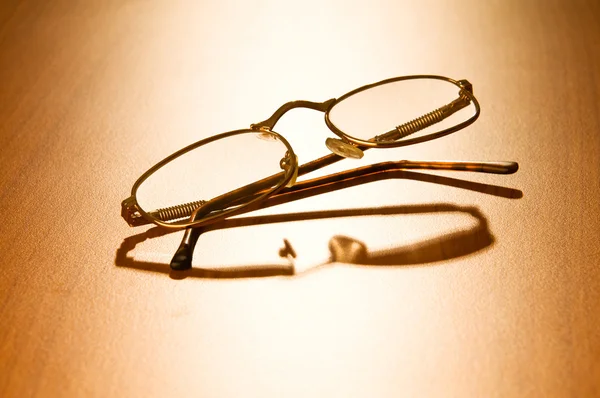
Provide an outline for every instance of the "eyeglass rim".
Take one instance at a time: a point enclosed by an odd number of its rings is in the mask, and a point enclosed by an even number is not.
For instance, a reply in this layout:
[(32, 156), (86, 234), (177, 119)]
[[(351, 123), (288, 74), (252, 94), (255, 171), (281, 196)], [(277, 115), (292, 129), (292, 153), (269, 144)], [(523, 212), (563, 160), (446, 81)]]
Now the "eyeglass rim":
[[(285, 172), (284, 178), (280, 182), (270, 189), (266, 189), (264, 193), (257, 196), (248, 202), (229, 210), (224, 211), (217, 214), (194, 221), (189, 221), (181, 220), (173, 222), (165, 222), (153, 216), (139, 205), (137, 198), (137, 192), (142, 183), (148, 179), (153, 173), (170, 162), (191, 151), (199, 147), (224, 138), (248, 133), (261, 134), (261, 130), (245, 129), (239, 129), (214, 135), (198, 141), (187, 146), (173, 153), (154, 165), (139, 177), (133, 185), (131, 191), (131, 197), (125, 200), (130, 202), (130, 206), (139, 212), (140, 216), (153, 223), (159, 226), (171, 229), (181, 229), (191, 227), (203, 226), (240, 213), (249, 206), (261, 202), (276, 193), (288, 184), (291, 180), (298, 168), (298, 163), (297, 158), (290, 143), (280, 134), (272, 130), (264, 131), (276, 136), (285, 146), (289, 154), (291, 165)], [(209, 206), (217, 198), (213, 198), (205, 203), (202, 207)]]
[[(299, 167), (296, 156), (289, 142), (280, 134), (272, 130), (270, 125), (266, 121), (252, 126), (248, 129), (235, 130), (215, 135), (196, 142), (175, 152), (156, 164), (139, 177), (132, 187), (131, 197), (123, 201), (122, 215), (132, 209), (139, 212), (140, 216), (150, 222), (163, 227), (178, 229), (194, 226), (202, 226), (242, 212), (242, 210), (267, 198), (277, 192), (288, 184)], [(165, 222), (156, 218), (142, 209), (137, 202), (137, 190), (144, 181), (157, 170), (185, 153), (216, 140), (243, 133), (257, 133), (261, 132), (261, 127), (266, 127), (266, 131), (275, 135), (283, 142), (291, 155), (292, 166), (287, 170), (283, 180), (265, 193), (238, 207), (197, 221), (187, 221)], [(390, 78), (359, 87), (337, 98), (321, 103), (315, 103), (304, 101), (299, 106), (294, 102), (283, 104), (269, 120), (273, 126), (277, 121), (287, 110), (291, 109), (290, 104), (296, 105), (292, 107), (305, 106), (304, 102), (309, 103), (311, 108), (324, 111), (325, 123), (332, 132), (347, 141), (364, 148), (391, 148), (411, 145), (439, 138), (462, 129), (473, 123), (480, 116), (480, 105), (474, 95), (468, 90), (463, 91), (474, 104), (476, 111), (472, 117), (456, 126), (415, 138), (393, 142), (381, 142), (367, 141), (348, 135), (334, 125), (330, 119), (330, 112), (334, 107), (345, 99), (360, 92), (382, 85), (399, 81), (415, 79), (434, 79), (448, 82), (453, 84), (459, 88), (464, 89), (462, 82), (469, 83), (464, 80), (458, 81), (444, 76), (434, 75), (410, 75)], [(209, 200), (203, 207), (213, 201)], [(136, 225), (127, 220), (132, 226)]]
[(459, 81), (444, 76), (436, 75), (410, 75), (406, 76), (395, 77), (362, 86), (347, 93), (336, 99), (332, 103), (325, 112), (324, 117), (327, 127), (335, 134), (344, 140), (359, 146), (373, 148), (391, 148), (412, 145), (428, 141), (442, 137), (458, 131), (470, 125), (476, 121), (480, 115), (480, 105), (474, 94), (464, 89), (465, 94), (472, 101), (475, 107), (475, 114), (468, 119), (454, 126), (437, 132), (414, 138), (390, 142), (381, 142), (369, 141), (351, 136), (334, 125), (330, 118), (330, 113), (333, 108), (347, 98), (360, 92), (382, 85), (404, 80), (431, 79), (439, 80), (451, 83), (462, 89), (464, 88)]

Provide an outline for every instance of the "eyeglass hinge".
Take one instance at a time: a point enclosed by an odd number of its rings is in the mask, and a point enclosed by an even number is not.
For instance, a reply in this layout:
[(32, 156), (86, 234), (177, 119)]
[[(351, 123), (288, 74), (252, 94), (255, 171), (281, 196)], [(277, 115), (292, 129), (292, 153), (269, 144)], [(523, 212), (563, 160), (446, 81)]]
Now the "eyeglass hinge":
[(143, 218), (140, 212), (134, 197), (130, 195), (130, 197), (122, 201), (121, 206), (121, 215), (124, 220), (128, 223), (128, 225), (133, 227), (148, 224), (148, 221)]
[(462, 89), (467, 91), (472, 94), (473, 94), (473, 86), (468, 80), (464, 79), (460, 80), (459, 79), (458, 83), (461, 88)]
[(268, 126), (263, 125), (259, 124), (251, 124), (250, 127), (250, 129), (264, 132), (272, 132), (271, 128)]

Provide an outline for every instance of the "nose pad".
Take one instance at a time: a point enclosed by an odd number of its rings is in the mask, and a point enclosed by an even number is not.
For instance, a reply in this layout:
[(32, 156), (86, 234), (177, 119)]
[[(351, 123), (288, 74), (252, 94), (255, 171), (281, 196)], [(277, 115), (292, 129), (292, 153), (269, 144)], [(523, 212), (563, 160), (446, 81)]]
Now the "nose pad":
[(335, 154), (347, 158), (358, 159), (362, 158), (364, 154), (361, 149), (351, 144), (335, 138), (326, 138), (326, 145), (329, 150)]
[[(293, 155), (295, 156), (295, 161), (296, 167), (294, 167), (293, 173), (291, 178), (287, 184), (286, 187), (290, 187), (294, 186), (298, 176), (298, 159), (297, 155)], [(290, 160), (290, 154), (286, 151), (286, 156), (280, 160), (280, 166), (283, 170), (287, 171), (289, 168), (293, 166), (292, 162)]]
[[(298, 167), (295, 167), (293, 173), (293, 174), (290, 180), (286, 186), (287, 187), (291, 187), (295, 185), (298, 175)], [(297, 161), (297, 156), (296, 158), (296, 163)]]

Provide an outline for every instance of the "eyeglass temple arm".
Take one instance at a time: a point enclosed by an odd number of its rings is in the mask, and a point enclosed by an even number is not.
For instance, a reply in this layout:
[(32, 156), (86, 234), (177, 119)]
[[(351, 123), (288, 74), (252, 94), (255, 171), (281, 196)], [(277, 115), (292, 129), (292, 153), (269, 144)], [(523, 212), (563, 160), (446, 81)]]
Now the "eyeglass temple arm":
[[(300, 182), (291, 187), (285, 188), (255, 206), (251, 206), (247, 211), (252, 211), (260, 208), (264, 208), (318, 194), (382, 179), (393, 178), (393, 172), (410, 169), (466, 171), (493, 174), (514, 174), (518, 169), (518, 163), (508, 161), (486, 162), (456, 161), (413, 161), (404, 160), (395, 162), (384, 162), (358, 168)], [(343, 187), (338, 185), (351, 181), (355, 182)]]
[[(383, 162), (355, 169), (297, 183), (293, 187), (281, 189), (280, 193), (286, 193), (309, 188), (317, 188), (322, 184), (328, 184), (333, 181), (340, 181), (346, 178), (354, 178), (363, 174), (378, 173), (396, 170), (411, 169), (448, 170), (479, 172), (497, 174), (512, 174), (518, 170), (518, 164), (514, 162), (476, 162), (456, 161), (452, 162), (446, 161), (410, 161), (405, 160), (396, 162)], [(227, 193), (211, 200), (212, 212), (245, 203), (257, 196), (274, 184), (282, 174), (278, 174)], [(197, 206), (188, 206), (185, 204), (164, 209), (159, 209), (149, 214), (164, 221), (170, 221), (176, 219), (189, 217)], [(298, 175), (302, 175), (334, 163), (344, 158), (343, 157), (332, 154), (300, 166)], [(169, 218), (168, 215), (173, 214), (170, 210), (175, 208), (188, 210), (184, 213), (179, 212), (175, 218)], [(261, 208), (260, 203), (257, 207), (252, 206), (246, 209), (243, 213)]]
[[(518, 164), (514, 162), (470, 162), (408, 161), (404, 161), (379, 163), (297, 183), (294, 187), (285, 188), (264, 201), (245, 208), (240, 214), (298, 200), (317, 195), (366, 183), (395, 177), (394, 172), (400, 172), (404, 169), (418, 169), (453, 170), (479, 172), (499, 174), (512, 174), (518, 170)], [(198, 238), (203, 230), (209, 230), (220, 223), (216, 223), (203, 227), (186, 229), (181, 243), (172, 260), (170, 265), (173, 270), (185, 270), (191, 267), (193, 252)], [(195, 219), (203, 217), (213, 212), (221, 210), (215, 209), (218, 203), (211, 202), (199, 210), (196, 215)], [(231, 202), (227, 205), (233, 206), (237, 203)]]
[(272, 129), (280, 118), (287, 112), (292, 109), (300, 107), (307, 108), (323, 112), (326, 112), (337, 100), (334, 98), (324, 102), (320, 102), (305, 101), (303, 100), (287, 102), (275, 111), (273, 115), (269, 118), (263, 121), (256, 123), (250, 125), (250, 128), (255, 129), (263, 128)]
[[(306, 196), (310, 196), (329, 191), (323, 187), (334, 190), (339, 189), (330, 185), (334, 183), (340, 183), (358, 178), (372, 176), (377, 174), (378, 178), (364, 182), (368, 182), (385, 178), (385, 173), (390, 173), (395, 171), (411, 169), (444, 170), (478, 172), (492, 174), (514, 174), (518, 169), (518, 163), (508, 161), (486, 162), (456, 161), (411, 161), (405, 160), (394, 162), (383, 162), (337, 173), (296, 183), (293, 187), (284, 188), (263, 202), (247, 208), (240, 214), (286, 202), (278, 199), (289, 194), (301, 191), (306, 194), (312, 189), (316, 192)], [(234, 206), (244, 203), (263, 192), (257, 192), (251, 196), (233, 198), (226, 193), (218, 203), (212, 202), (213, 211), (219, 211), (218, 205), (225, 202), (228, 195), (227, 206)], [(333, 156), (329, 155), (321, 160)], [(303, 166), (310, 166), (310, 163)], [(267, 203), (278, 202), (271, 204)]]

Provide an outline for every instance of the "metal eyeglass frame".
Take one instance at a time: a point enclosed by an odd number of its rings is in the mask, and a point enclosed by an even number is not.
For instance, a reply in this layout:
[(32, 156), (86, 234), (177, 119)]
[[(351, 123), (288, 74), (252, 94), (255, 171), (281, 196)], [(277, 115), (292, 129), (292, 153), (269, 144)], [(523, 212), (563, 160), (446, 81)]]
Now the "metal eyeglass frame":
[[(346, 157), (361, 157), (363, 151), (372, 148), (389, 148), (411, 145), (439, 138), (460, 130), (472, 124), (480, 116), (480, 105), (473, 93), (472, 85), (466, 80), (458, 80), (436, 75), (414, 75), (391, 78), (357, 88), (340, 97), (321, 102), (293, 101), (283, 105), (269, 118), (261, 122), (252, 124), (249, 129), (236, 130), (216, 135), (196, 142), (170, 155), (145, 172), (133, 185), (130, 197), (123, 201), (121, 214), (131, 227), (153, 223), (166, 228), (175, 229), (188, 228), (184, 242), (189, 239), (189, 228), (203, 226), (223, 220), (229, 217), (283, 202), (276, 196), (286, 197), (285, 202), (308, 196), (330, 183), (354, 179), (358, 176), (404, 169), (432, 169), (457, 170), (501, 174), (512, 174), (518, 170), (518, 164), (514, 162), (445, 162), (401, 161), (380, 163), (297, 183), (296, 178), (334, 163)], [(214, 141), (231, 136), (246, 133), (259, 133), (269, 135), (283, 143), (288, 151), (281, 161), (281, 172), (206, 201), (202, 200), (148, 212), (139, 206), (136, 195), (139, 187), (146, 179), (161, 167), (190, 151)], [(330, 112), (336, 104), (353, 95), (368, 89), (394, 82), (413, 79), (435, 79), (452, 83), (458, 87), (459, 95), (457, 99), (427, 114), (367, 140), (363, 140), (346, 134), (330, 121)], [(285, 138), (272, 130), (276, 123), (285, 113), (294, 108), (307, 108), (324, 112), (326, 125), (340, 139), (327, 139), (327, 146), (333, 153), (299, 166), (293, 149)], [(410, 135), (443, 120), (471, 103), (475, 106), (475, 113), (468, 119), (452, 127), (414, 138), (403, 139)], [(298, 194), (288, 195), (293, 192)]]

